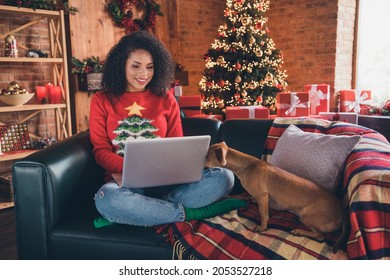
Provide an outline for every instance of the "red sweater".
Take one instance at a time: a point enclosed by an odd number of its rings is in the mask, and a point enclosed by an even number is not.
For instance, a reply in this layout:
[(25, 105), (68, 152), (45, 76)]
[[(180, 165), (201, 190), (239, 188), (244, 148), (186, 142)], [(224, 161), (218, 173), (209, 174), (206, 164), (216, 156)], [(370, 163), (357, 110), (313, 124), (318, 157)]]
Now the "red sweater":
[(101, 92), (95, 93), (91, 101), (89, 127), (90, 127), (90, 137), (96, 162), (106, 170), (109, 174), (122, 172), (123, 160), (123, 150), (125, 139), (165, 137), (177, 137), (183, 135), (179, 106), (172, 92), (170, 92), (164, 97), (159, 97), (152, 94), (148, 91), (144, 92), (130, 92), (126, 93), (120, 97), (119, 101), (112, 104), (108, 98)]

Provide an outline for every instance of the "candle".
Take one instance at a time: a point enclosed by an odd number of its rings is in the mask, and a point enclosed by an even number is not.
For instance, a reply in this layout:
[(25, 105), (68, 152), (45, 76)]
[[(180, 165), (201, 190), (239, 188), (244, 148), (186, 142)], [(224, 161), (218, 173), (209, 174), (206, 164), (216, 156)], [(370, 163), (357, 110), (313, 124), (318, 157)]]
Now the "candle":
[(53, 88), (53, 84), (49, 83), (48, 82), (45, 86), (46, 90), (46, 95), (49, 102), (50, 104), (51, 94), (51, 89)]
[(44, 86), (37, 86), (36, 89), (36, 95), (38, 104), (42, 104), (44, 99), (48, 98), (47, 97), (46, 91), (46, 87)]
[(51, 89), (49, 97), (49, 103), (54, 104), (62, 103), (61, 102), (61, 98), (62, 94), (61, 87), (59, 86), (52, 86)]

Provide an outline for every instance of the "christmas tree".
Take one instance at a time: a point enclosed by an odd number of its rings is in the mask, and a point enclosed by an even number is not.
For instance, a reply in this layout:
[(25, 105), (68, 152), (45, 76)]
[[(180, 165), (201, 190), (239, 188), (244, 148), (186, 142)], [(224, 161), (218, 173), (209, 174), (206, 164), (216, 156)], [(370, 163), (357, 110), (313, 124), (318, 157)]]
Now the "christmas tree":
[(227, 0), (226, 8), (224, 12), (225, 23), (218, 28), (218, 36), (205, 56), (206, 66), (199, 84), (202, 97), (202, 111), (207, 114), (224, 114), (225, 106), (243, 106), (262, 105), (270, 108), (271, 113), (275, 113), (276, 93), (285, 90), (287, 74), (281, 70), (283, 62), (283, 56), (281, 51), (275, 48), (275, 44), (269, 35), (271, 31), (266, 27), (267, 19), (264, 15), (269, 8), (270, 1), (264, 0)]
[(141, 117), (137, 115), (133, 115), (119, 122), (118, 127), (113, 131), (117, 135), (113, 141), (113, 144), (117, 145), (118, 148), (116, 152), (119, 155), (124, 156), (124, 152), (125, 142), (129, 139), (149, 139), (158, 137), (152, 133), (158, 130), (156, 127), (151, 124), (151, 120), (146, 119)]

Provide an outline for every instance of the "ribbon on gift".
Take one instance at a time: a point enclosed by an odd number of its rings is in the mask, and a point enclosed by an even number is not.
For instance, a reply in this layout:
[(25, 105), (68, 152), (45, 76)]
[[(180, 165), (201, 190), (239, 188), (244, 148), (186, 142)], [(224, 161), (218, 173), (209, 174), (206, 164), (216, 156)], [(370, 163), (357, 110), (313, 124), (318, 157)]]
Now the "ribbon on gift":
[(347, 110), (347, 112), (353, 111), (356, 113), (360, 113), (361, 109), (361, 106), (359, 105), (370, 105), (371, 103), (371, 99), (370, 101), (369, 96), (366, 91), (362, 94), (361, 95), (362, 91), (360, 90), (355, 90), (355, 100), (353, 101), (343, 101), (342, 104)]
[(261, 108), (258, 106), (239, 106), (237, 107), (243, 110), (247, 110), (249, 111), (249, 115), (248, 118), (250, 119), (254, 119), (255, 117), (255, 112), (256, 108)]
[(321, 90), (317, 90), (317, 85), (312, 85), (310, 90), (309, 91), (311, 114), (314, 115), (316, 114), (316, 108), (321, 105), (320, 100), (328, 99), (328, 94), (324, 94)]
[(287, 109), (285, 113), (288, 116), (296, 116), (296, 109), (299, 108), (308, 108), (309, 106), (309, 102), (301, 102), (296, 92), (291, 92), (290, 95), (291, 95), (290, 104), (284, 103), (277, 105), (278, 109)]

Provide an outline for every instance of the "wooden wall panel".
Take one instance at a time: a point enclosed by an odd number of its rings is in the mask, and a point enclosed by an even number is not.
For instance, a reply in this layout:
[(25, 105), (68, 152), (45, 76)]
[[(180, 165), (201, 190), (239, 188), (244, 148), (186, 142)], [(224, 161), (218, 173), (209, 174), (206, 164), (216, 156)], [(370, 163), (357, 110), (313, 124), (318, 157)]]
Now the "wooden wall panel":
[[(71, 49), (71, 55), (81, 60), (88, 57), (95, 56), (104, 59), (111, 48), (125, 33), (123, 29), (116, 26), (105, 9), (106, 5), (105, 1), (99, 0), (69, 0), (69, 5), (77, 7), (80, 12), (73, 16), (69, 16), (70, 43)], [(71, 95), (73, 99), (73, 125), (75, 133), (89, 129), (89, 113), (90, 103), (92, 95), (87, 92), (77, 90), (77, 79), (75, 73), (72, 78)]]

